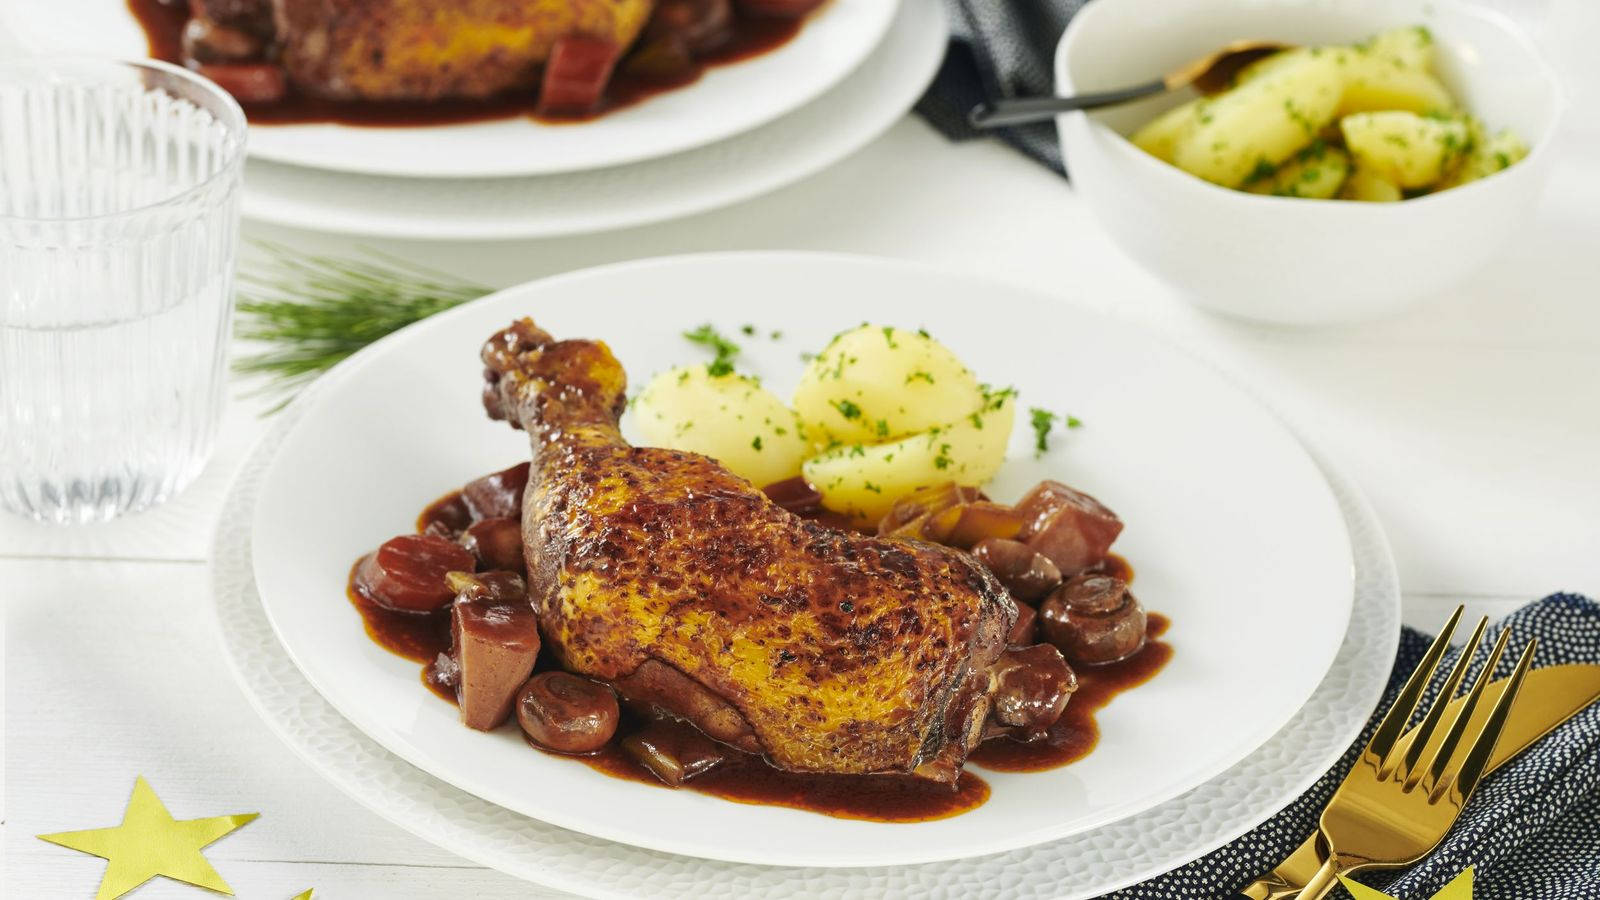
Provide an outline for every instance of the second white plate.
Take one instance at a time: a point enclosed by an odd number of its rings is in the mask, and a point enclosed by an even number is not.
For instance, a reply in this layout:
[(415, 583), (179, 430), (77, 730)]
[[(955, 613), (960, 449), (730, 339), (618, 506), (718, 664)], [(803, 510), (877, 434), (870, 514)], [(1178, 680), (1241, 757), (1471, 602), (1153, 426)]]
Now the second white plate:
[(808, 176), (859, 149), (904, 115), (926, 87), (946, 49), (947, 29), (941, 0), (904, 0), (888, 36), (856, 72), (823, 96), (784, 117), (743, 134), (704, 147), (630, 165), (556, 175), (509, 179), (403, 179), (332, 172), (252, 160), (246, 171), (243, 206), (245, 217), (275, 224), (332, 232), (415, 239), (466, 240), (549, 237), (633, 226), (684, 216), (741, 201)]
[[(253, 158), (341, 172), (428, 178), (480, 178), (537, 175), (595, 169), (665, 156), (743, 133), (799, 108), (846, 78), (876, 48), (894, 18), (898, 0), (832, 0), (812, 15), (790, 41), (768, 52), (740, 62), (709, 68), (697, 82), (586, 122), (548, 125), (522, 116), (478, 123), (411, 127), (365, 127), (331, 123), (251, 126), (250, 151)], [(20, 3), (0, 14), (21, 45), (33, 52), (78, 53), (131, 57), (147, 53), (144, 35), (123, 3), (112, 0), (56, 0), (50, 3)]]
[[(830, 866), (894, 865), (993, 853), (1083, 832), (1149, 808), (1207, 781), (1253, 751), (1295, 715), (1327, 671), (1348, 621), (1352, 592), (1351, 548), (1336, 503), (1317, 467), (1277, 420), (1216, 374), (1145, 333), (1019, 289), (937, 270), (873, 260), (794, 254), (726, 254), (650, 261), (581, 272), (512, 289), (409, 328), (351, 359), (319, 389), (276, 455), (256, 511), (253, 556), (263, 606), (291, 656), (323, 695), (369, 736), (425, 771), (503, 807), (588, 834), (668, 852), (763, 864)], [(984, 772), (994, 791), (989, 803), (956, 818), (906, 825), (843, 820), (787, 809), (744, 805), (611, 779), (573, 762), (531, 753), (512, 729), (485, 735), (460, 727), (453, 710), (418, 686), (416, 667), (368, 641), (342, 593), (350, 561), (411, 522), (417, 507), (455, 485), (524, 455), (522, 435), (484, 419), (477, 405), (477, 348), (492, 331), (519, 315), (532, 315), (557, 335), (605, 338), (636, 380), (695, 355), (677, 334), (706, 319), (731, 329), (748, 320), (786, 333), (785, 341), (749, 340), (741, 362), (782, 392), (799, 374), (798, 352), (820, 347), (835, 330), (863, 319), (931, 329), (984, 377), (1018, 385), (1025, 404), (1070, 411), (1088, 423), (1042, 460), (1034, 458), (1027, 433), (1015, 434), (1012, 458), (991, 492), (1010, 499), (1041, 477), (1059, 477), (1099, 495), (1129, 523), (1119, 547), (1139, 571), (1135, 588), (1147, 605), (1171, 616), (1176, 657), (1158, 677), (1102, 712), (1100, 747), (1086, 759), (1056, 771), (1021, 775)]]

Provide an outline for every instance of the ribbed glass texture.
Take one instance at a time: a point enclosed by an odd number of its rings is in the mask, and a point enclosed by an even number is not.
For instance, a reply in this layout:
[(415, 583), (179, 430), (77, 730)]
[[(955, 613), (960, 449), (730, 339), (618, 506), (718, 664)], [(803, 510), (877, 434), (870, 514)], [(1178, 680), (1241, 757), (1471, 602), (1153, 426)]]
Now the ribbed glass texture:
[(0, 63), (0, 506), (40, 520), (69, 523), (100, 520), (160, 503), (186, 486), (202, 470), (213, 444), (221, 409), (238, 227), (238, 199), (245, 133), (244, 117), (233, 100), (209, 82), (164, 63), (38, 58)]

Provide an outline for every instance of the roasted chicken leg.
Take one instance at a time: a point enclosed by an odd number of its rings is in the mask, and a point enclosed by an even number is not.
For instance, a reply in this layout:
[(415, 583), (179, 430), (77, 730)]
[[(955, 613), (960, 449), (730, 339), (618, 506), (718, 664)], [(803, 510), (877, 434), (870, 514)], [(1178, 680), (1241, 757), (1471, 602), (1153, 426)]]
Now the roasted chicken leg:
[(711, 737), (756, 753), (785, 771), (838, 773), (911, 773), (949, 782), (983, 732), (996, 679), (991, 672), (1018, 610), (989, 571), (960, 552), (930, 544), (863, 536), (801, 519), (771, 502), (762, 492), (703, 455), (629, 445), (618, 430), (626, 383), (623, 368), (602, 341), (554, 339), (524, 318), (491, 338), (484, 347), (486, 410), (530, 434), (533, 459), (521, 513), (529, 591), (547, 645), (567, 669), (611, 683), (625, 699), (689, 720)]

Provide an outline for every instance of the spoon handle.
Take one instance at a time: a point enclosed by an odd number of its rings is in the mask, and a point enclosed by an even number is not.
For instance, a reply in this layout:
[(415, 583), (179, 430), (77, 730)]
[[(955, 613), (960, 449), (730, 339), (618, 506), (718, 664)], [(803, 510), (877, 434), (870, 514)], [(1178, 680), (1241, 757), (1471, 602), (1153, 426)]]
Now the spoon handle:
[(1164, 80), (1158, 79), (1141, 85), (1115, 90), (1083, 94), (1070, 97), (1044, 97), (1010, 98), (979, 104), (969, 114), (969, 123), (976, 129), (990, 129), (1047, 120), (1060, 113), (1108, 106), (1159, 93), (1168, 89)]

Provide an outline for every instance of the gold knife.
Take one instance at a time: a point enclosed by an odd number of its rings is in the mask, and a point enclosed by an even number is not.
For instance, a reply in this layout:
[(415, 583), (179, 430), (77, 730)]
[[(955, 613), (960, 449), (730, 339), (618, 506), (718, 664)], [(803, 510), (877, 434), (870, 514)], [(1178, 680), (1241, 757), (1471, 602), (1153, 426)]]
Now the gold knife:
[[(1489, 763), (1489, 771), (1497, 769), (1556, 727), (1600, 698), (1600, 665), (1566, 664), (1535, 669), (1528, 672), (1517, 703), (1511, 707), (1509, 717)], [(1296, 897), (1323, 862), (1314, 833), (1282, 863), (1271, 872), (1242, 889), (1238, 895), (1253, 900), (1285, 900)], [(1499, 679), (1488, 686), (1471, 719), (1471, 729), (1479, 728), (1505, 686), (1505, 679)], [(1456, 698), (1447, 709), (1452, 716), (1459, 711), (1464, 699)], [(1443, 740), (1446, 729), (1436, 729), (1435, 743)], [(1409, 745), (1409, 735), (1402, 738), (1396, 752)]]

